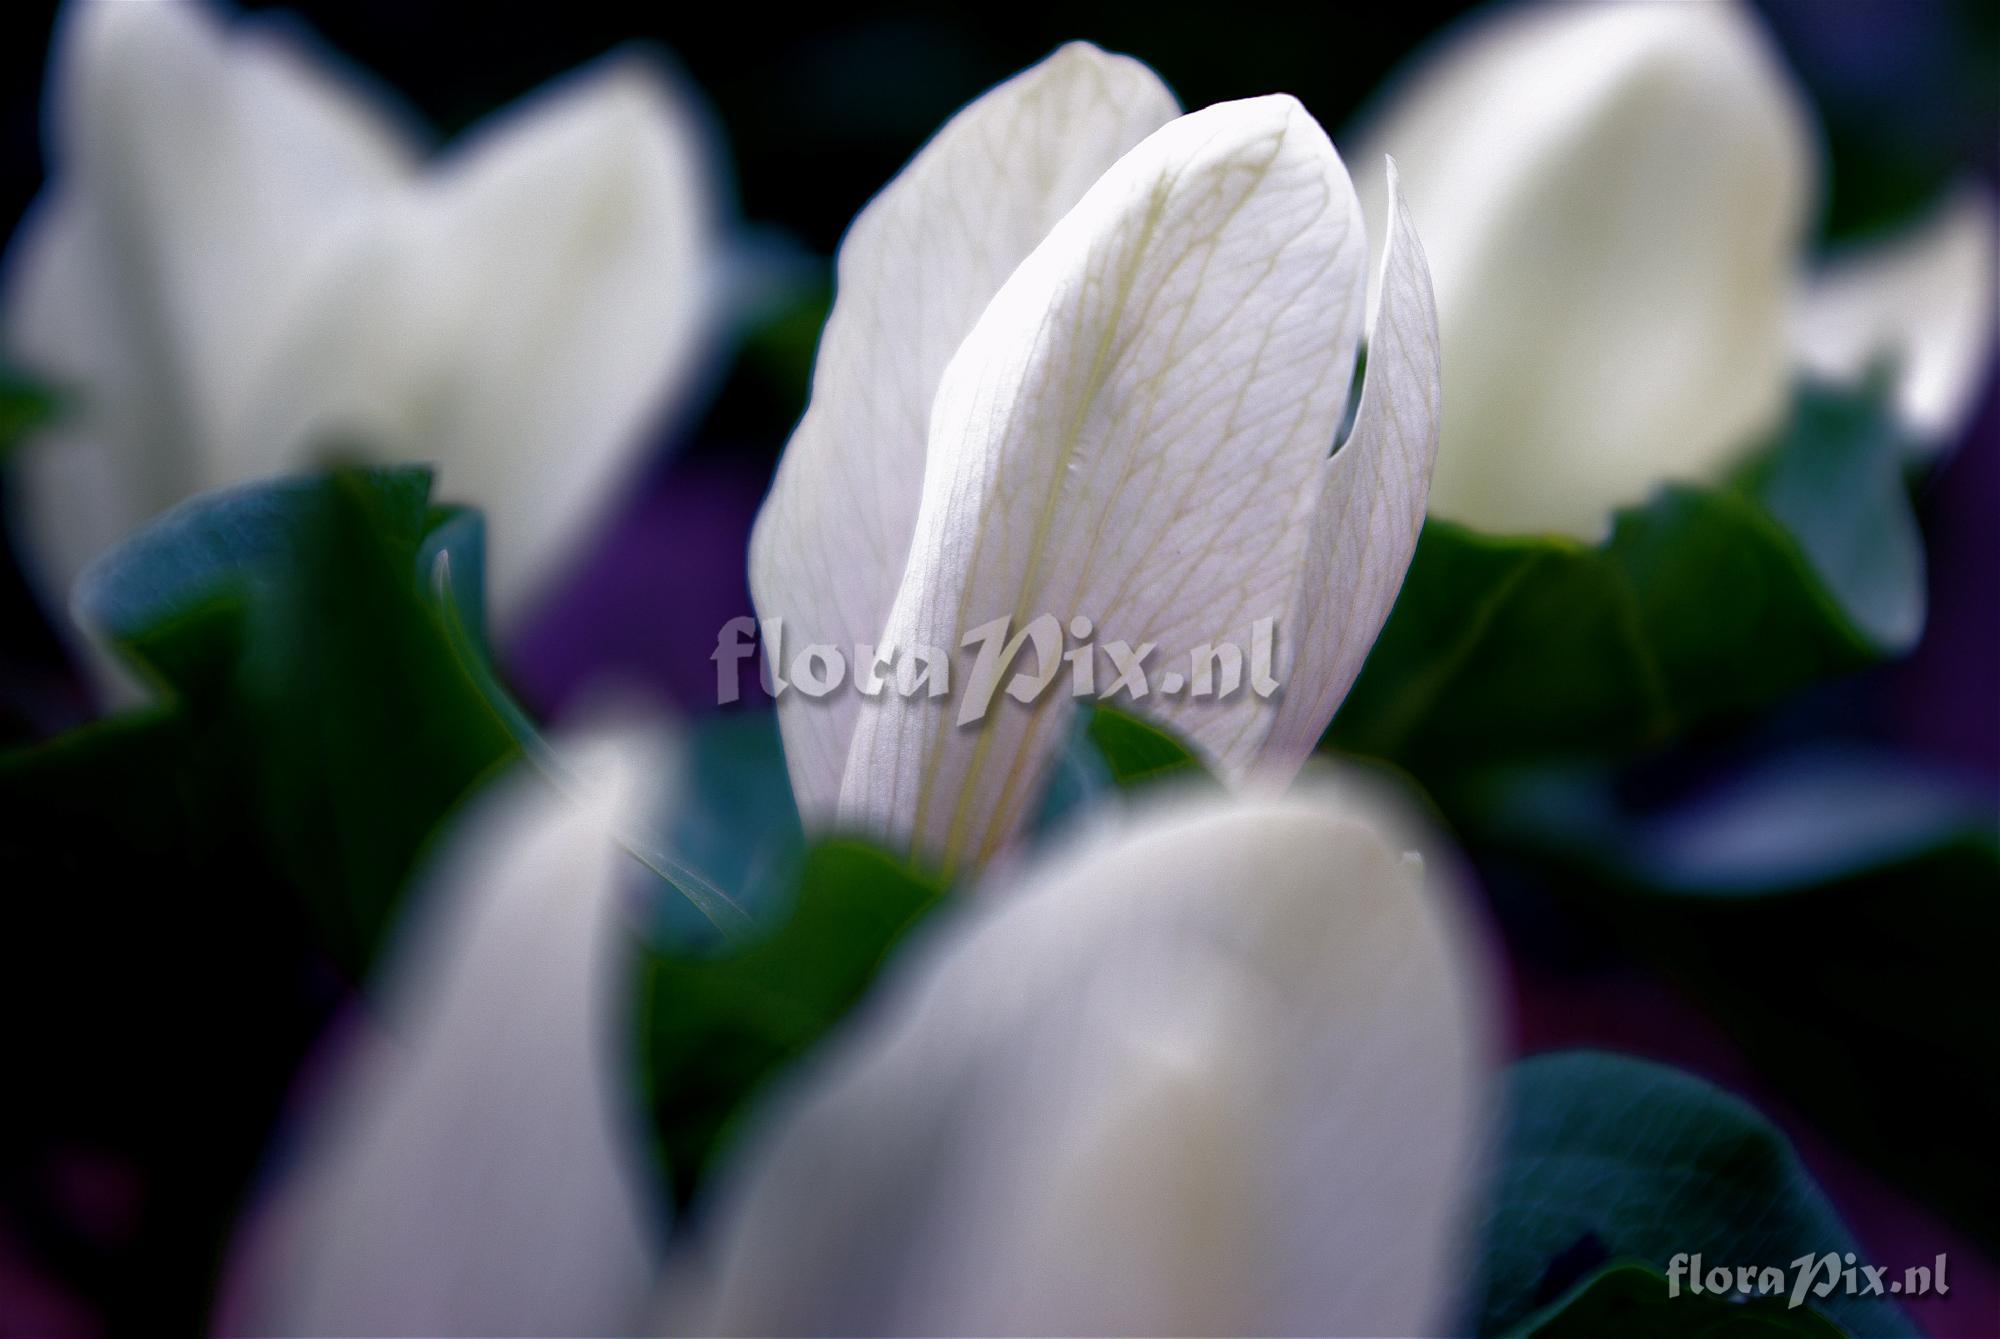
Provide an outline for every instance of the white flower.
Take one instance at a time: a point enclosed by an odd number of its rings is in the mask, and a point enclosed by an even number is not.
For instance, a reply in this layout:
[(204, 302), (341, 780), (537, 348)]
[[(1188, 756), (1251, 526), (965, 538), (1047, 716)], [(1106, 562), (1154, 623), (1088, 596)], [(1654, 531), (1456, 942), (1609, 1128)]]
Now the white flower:
[[(994, 620), (1089, 620), (1096, 643), (1154, 644), (1157, 664), (1186, 663), (1201, 644), (1251, 647), (1257, 622), (1275, 622), (1277, 696), (1149, 697), (1141, 708), (1182, 733), (1228, 777), (1296, 771), (1349, 686), (1400, 585), (1422, 518), (1438, 408), (1434, 324), (1423, 257), (1400, 205), (1386, 212), (1387, 254), (1356, 427), (1336, 454), (1365, 313), (1367, 232), (1346, 171), (1320, 127), (1288, 96), (1226, 103), (1176, 119), (1173, 99), (1143, 65), (1075, 43), (960, 111), (857, 219), (839, 254), (838, 297), (820, 347), (811, 403), (785, 454), (752, 541), (751, 578), (759, 615), (782, 621), (787, 644), (943, 649), (970, 663), (965, 637)], [(1030, 808), (1074, 702), (1060, 683), (1029, 706), (1003, 697), (975, 728), (956, 725), (953, 700), (897, 693), (780, 696), (787, 761), (805, 818), (908, 842), (950, 865), (979, 862), (1006, 843)]]
[[(1239, 797), (1142, 813), (991, 887), (918, 933), (852, 1019), (762, 1100), (700, 1216), (701, 1231), (665, 1273), (660, 1302), (667, 1326), (697, 1333), (1417, 1333), (1449, 1323), (1492, 1092), (1489, 986), (1445, 858), (1377, 800), (1313, 783), (1282, 799)], [(246, 1333), (561, 1333), (636, 1330), (659, 1247), (641, 1213), (630, 1051), (613, 1049), (615, 1011), (633, 986), (605, 933), (619, 880), (613, 845), (565, 802), (482, 804), (428, 892), (445, 933), (421, 939), (390, 977), (405, 1046), (387, 1070), (347, 1069), (280, 1196), (274, 1242), (251, 1258)]]
[(587, 785), (560, 797), (543, 778), (520, 772), (502, 780), (451, 829), (435, 867), (418, 883), (374, 1000), (382, 1024), (338, 1055), (297, 1142), (279, 1163), (279, 1189), (253, 1221), (240, 1262), (247, 1284), (225, 1326), (243, 1334), (627, 1334), (643, 1322), (664, 1241), (665, 1213), (649, 1186), (655, 1174), (639, 1133), (640, 1108), (632, 1080), (633, 943), (620, 904), (636, 868), (612, 836), (641, 805), (650, 750), (606, 741), (574, 753)]
[(1992, 200), (1985, 190), (1965, 184), (1908, 233), (1837, 255), (1799, 296), (1792, 314), (1792, 337), (1802, 366), (1830, 380), (1853, 380), (1886, 354), (1895, 361), (1897, 407), (1904, 422), (1918, 434), (1920, 443), (1945, 444), (1966, 425), (1986, 376), (1994, 339), (1995, 253), (2000, 244)]
[(482, 506), (491, 526), (492, 587), (503, 620), (531, 595), (627, 466), (651, 421), (686, 380), (709, 322), (716, 219), (702, 134), (685, 96), (640, 58), (619, 55), (560, 81), (483, 124), (431, 165), (365, 81), (282, 26), (225, 19), (200, 4), (71, 3), (62, 14), (52, 60), (49, 152), (53, 181), (12, 243), (4, 317), (5, 355), (66, 393), (70, 413), (23, 452), (16, 498), (30, 563), (48, 599), (60, 604), (81, 565), (159, 511), (205, 488), (311, 464), (330, 442), (439, 466), (441, 493)]
[(709, 1217), (709, 1250), (668, 1281), (667, 1310), (681, 1332), (765, 1334), (1421, 1334), (1450, 1323), (1491, 1070), (1484, 975), (1464, 939), (1440, 866), (1407, 851), (1407, 834), (1389, 811), (1309, 784), (1284, 799), (1246, 798), (1166, 808), (1049, 861), (932, 933), (896, 964), (857, 1020), (783, 1085), (746, 1135)]
[(1808, 106), (1752, 15), (1736, 3), (1541, 4), (1508, 9), (1475, 21), (1393, 84), (1356, 139), (1372, 154), (1394, 154), (1413, 211), (1424, 220), (1446, 366), (1444, 431), (1431, 496), (1432, 513), (1496, 532), (1552, 531), (1601, 538), (1614, 508), (1641, 501), (1662, 480), (1710, 481), (1783, 416), (1796, 366), (1852, 376), (1883, 353), (1903, 360), (1899, 400), (1913, 428), (1936, 440), (1957, 431), (1983, 376), (1992, 333), (1994, 221), (1990, 203), (1973, 196), (1905, 262), (1859, 263), (1818, 286), (1805, 279), (1805, 251), (1817, 201), (1818, 145)]

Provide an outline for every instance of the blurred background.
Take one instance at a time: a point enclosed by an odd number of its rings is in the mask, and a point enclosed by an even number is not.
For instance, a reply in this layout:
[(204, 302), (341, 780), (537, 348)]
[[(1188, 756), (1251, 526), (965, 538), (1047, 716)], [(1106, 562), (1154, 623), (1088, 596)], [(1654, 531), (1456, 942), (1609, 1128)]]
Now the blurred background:
[[(907, 5), (638, 7), (610, 0), (527, 6), (385, 0), (302, 0), (281, 6), (407, 101), (444, 139), (536, 85), (622, 42), (642, 39), (668, 51), (709, 103), (742, 214), (780, 277), (697, 412), (662, 443), (642, 483), (501, 657), (518, 692), (536, 713), (556, 719), (607, 676), (643, 684), (689, 714), (712, 712), (714, 630), (749, 609), (744, 544), (773, 464), (805, 401), (814, 342), (830, 290), (832, 253), (848, 220), (948, 115), (977, 93), (1074, 37), (1141, 57), (1190, 106), (1273, 91), (1295, 93), (1335, 137), (1400, 63), (1469, 8), (1430, 0), (1391, 6), (1226, 7), (1161, 0), (940, 8)], [(293, 1064), (347, 989), (335, 971), (264, 947), (297, 937), (276, 910), (269, 925), (236, 923), (245, 950), (230, 978), (197, 985), (208, 1004), (165, 1010), (198, 1025), (256, 989), (280, 1003), (217, 1033), (146, 1033), (145, 1081), (116, 1089), (117, 1110), (86, 1084), (59, 1100), (24, 1103), (20, 1083), (75, 1078), (83, 1062), (36, 1069), (81, 1024), (56, 995), (10, 981), (8, 1028), (42, 1038), (6, 1051), (12, 1125), (0, 1154), (0, 1334), (87, 1334), (137, 1326), (162, 1299), (181, 1295), (196, 1315), (217, 1270), (213, 1240), (177, 1230), (187, 1204), (225, 1215)], [(1475, 849), (1509, 953), (1520, 1051), (1592, 1044), (1676, 1063), (1749, 1097), (1791, 1135), (1870, 1253), (1895, 1265), (1950, 1253), (1957, 1301), (1913, 1304), (1912, 1314), (1941, 1334), (2000, 1309), (1994, 1239), (1866, 1156), (1767, 1077), (1760, 1036), (1695, 1003), (1681, 982), (1562, 900), (1545, 870)], [(1816, 107), (1830, 163), (1821, 242), (1866, 238), (1904, 222), (1967, 173), (1994, 184), (2000, 120), (2000, 7), (1989, 0), (1768, 0), (1756, 5)], [(1968, 438), (1917, 497), (1929, 560), (1929, 626), (1909, 658), (1816, 688), (1756, 724), (1696, 740), (1649, 764), (1659, 776), (1711, 775), (1784, 740), (1869, 744), (1978, 792), (1989, 816), (2000, 808), (2000, 416), (1990, 378)], [(88, 695), (8, 550), (0, 565), (0, 728), (8, 745), (46, 737), (88, 717)], [(11, 227), (42, 183), (40, 92), (53, 7), (27, 2), (0, 11), (0, 218)], [(1909, 1066), (1899, 1102), (1916, 1114), (1901, 1136), (1965, 1099), (1952, 1073)], [(140, 948), (106, 949), (138, 983), (167, 978)], [(1785, 962), (1770, 962), (1769, 993), (1783, 995)], [(95, 1036), (119, 1036), (117, 1020), (99, 1020)]]

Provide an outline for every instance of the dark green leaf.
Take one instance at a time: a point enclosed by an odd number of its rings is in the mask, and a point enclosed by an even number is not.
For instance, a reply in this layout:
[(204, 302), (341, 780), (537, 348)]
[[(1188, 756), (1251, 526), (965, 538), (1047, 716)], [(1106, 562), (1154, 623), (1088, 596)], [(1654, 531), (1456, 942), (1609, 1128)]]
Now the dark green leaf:
[(519, 751), (507, 713), (459, 645), (430, 579), (442, 542), (456, 539), (454, 590), (475, 591), (479, 583), (476, 517), (429, 506), (427, 473), (385, 469), (270, 481), (205, 495), (179, 507), (94, 566), (78, 586), (82, 617), (142, 672), (208, 747), (232, 759), (209, 803), (257, 815), (270, 862), (307, 896), (339, 961), (356, 972), (365, 968), (394, 918), (401, 891), (437, 824), (480, 779)]
[(330, 1003), (328, 956), (354, 974), (364, 970), (433, 831), (485, 772), (514, 754), (514, 742), (451, 628), (464, 627), (458, 607), (439, 605), (428, 574), (448, 547), (467, 593), (478, 586), (478, 554), (464, 514), (432, 510), (421, 471), (378, 471), (268, 482), (192, 500), (93, 566), (77, 591), (82, 618), (153, 685), (153, 703), (0, 758), (0, 863), (16, 896), (0, 946), (0, 992), (10, 1017), (61, 1016), (62, 1029), (29, 1028), (9, 1056), (16, 1087), (33, 1096), (6, 1109), (0, 1146), (20, 1152), (10, 1178), (80, 1145), (151, 1169), (143, 1216), (129, 1244), (87, 1264), (133, 1299), (122, 1328), (196, 1330), (211, 1312), (213, 1273), (270, 1126)]
[[(1665, 1270), (1676, 1254), (1703, 1254), (1707, 1265), (1785, 1267), (1801, 1256), (1853, 1251), (1855, 1242), (1782, 1135), (1745, 1103), (1693, 1077), (1660, 1065), (1613, 1055), (1577, 1051), (1519, 1061), (1511, 1072), (1508, 1122), (1492, 1209), (1484, 1234), (1478, 1333), (1504, 1334), (1571, 1289), (1579, 1278), (1605, 1262), (1631, 1259)], [(1817, 1304), (1856, 1336), (1903, 1336), (1915, 1333), (1899, 1309), (1881, 1298), (1833, 1294)]]
[[(363, 970), (395, 918), (402, 889), (439, 821), (486, 775), (523, 751), (546, 770), (563, 768), (494, 673), (482, 639), (483, 523), (470, 509), (432, 506), (427, 471), (405, 469), (342, 472), (261, 482), (203, 495), (167, 514), (92, 568), (78, 586), (82, 617), (151, 682), (160, 697), (236, 745), (238, 795), (216, 801), (257, 811), (277, 862), (315, 907), (341, 963)], [(632, 833), (633, 850), (718, 923), (742, 924), (741, 911), (686, 861)]]
[(425, 533), (417, 551), (417, 571), (420, 582), (429, 579), (429, 595), (444, 604), (462, 661), (479, 666), (489, 666), (483, 575), (485, 568), (485, 531), (483, 514), (471, 507), (445, 506), (431, 508)]
[(1801, 545), (1814, 571), (1845, 615), (1874, 644), (1891, 653), (1909, 650), (1921, 633), (1926, 611), (1923, 544), (1902, 478), (1907, 445), (1888, 411), (1890, 379), (1883, 373), (1866, 393), (1846, 396), (1812, 391), (1799, 397), (1790, 431), (1746, 472), (1744, 484)]
[(649, 950), (643, 967), (642, 1051), (662, 1152), (679, 1200), (689, 1199), (746, 1105), (765, 1083), (824, 1036), (863, 995), (888, 955), (912, 927), (938, 907), (944, 894), (941, 884), (895, 857), (859, 842), (839, 840), (817, 843), (807, 854), (789, 916), (763, 940), (716, 957), (681, 949)]
[(1489, 538), (1449, 523), (1427, 521), (1399, 602), (1329, 733), (1338, 748), (1397, 761), (1422, 776), (1451, 767), (1566, 755), (1619, 755), (1659, 745), (1704, 717), (1759, 707), (1816, 678), (1866, 664), (1871, 651), (1817, 589), (1794, 542), (1752, 503), (1731, 494), (1676, 488), (1641, 511), (1623, 513), (1608, 544), (1593, 550), (1562, 539)]
[(1683, 984), (1760, 1063), (1762, 1071), (1821, 1126), (1989, 1243), (2000, 1243), (2000, 1190), (1985, 1163), (1991, 1130), (2000, 1122), (2000, 979), (1991, 968), (1992, 945), (2000, 941), (2000, 840), (1985, 796), (1879, 757), (1814, 751), (1764, 764), (1732, 782), (1659, 809), (1625, 806), (1608, 778), (1589, 771), (1516, 776), (1469, 810), (1480, 845), (1534, 861), (1542, 883)]
[(1038, 808), (1030, 824), (1030, 836), (1037, 841), (1047, 840), (1104, 798), (1116, 786), (1110, 768), (1098, 746), (1089, 737), (1090, 714), (1087, 708), (1076, 715), (1062, 744), (1051, 761)]
[(1187, 745), (1165, 728), (1111, 706), (1098, 703), (1083, 706), (1076, 715), (1068, 737), (1052, 762), (1033, 829), (1039, 839), (1048, 839), (1076, 817), (1087, 813), (1114, 791), (1140, 789), (1161, 783), (1212, 783), (1212, 776)]
[[(329, 955), (351, 976), (366, 971), (435, 832), (485, 776), (539, 740), (494, 679), (478, 639), (479, 533), (476, 515), (431, 505), (424, 473), (388, 469), (273, 481), (193, 499), (95, 565), (78, 592), (83, 619), (154, 686), (153, 703), (37, 747), (0, 755), (0, 865), (19, 894), (0, 948), (0, 987), (13, 1017), (61, 1012), (66, 1026), (15, 1049), (9, 1064), (30, 1099), (7, 1108), (0, 1145), (21, 1151), (13, 1176), (79, 1137), (175, 1172), (148, 1188), (147, 1221), (119, 1274), (144, 1301), (139, 1328), (196, 1329), (209, 1313), (213, 1265), (285, 1090), (333, 995), (326, 980)], [(895, 878), (875, 890), (896, 906)]]
[[(789, 912), (787, 901), (795, 892), (806, 843), (793, 795), (774, 710), (729, 711), (705, 719), (688, 729), (683, 783), (674, 788), (673, 811), (662, 816), (659, 825), (669, 845), (731, 897), (754, 922), (773, 924)], [(696, 945), (717, 943), (717, 928), (686, 898), (663, 899), (661, 934), (672, 942)]]
[(1099, 704), (1089, 709), (1085, 734), (1102, 757), (1116, 786), (1127, 789), (1162, 781), (1206, 779), (1209, 773), (1188, 747), (1164, 728), (1119, 709)]
[(1616, 757), (1652, 748), (1707, 720), (1750, 713), (1817, 679), (1853, 669), (1906, 647), (1922, 620), (1923, 586), (1907, 496), (1898, 471), (1902, 450), (1876, 392), (1847, 397), (1804, 391), (1788, 434), (1735, 487), (1667, 487), (1648, 504), (1619, 513), (1609, 539), (1594, 547), (1558, 537), (1491, 537), (1445, 522), (1427, 522), (1396, 607), (1328, 736), (1340, 749), (1390, 759), (1433, 784), (1467, 767), (1567, 756)]
[(1617, 1262), (1580, 1284), (1572, 1293), (1511, 1332), (1510, 1339), (1692, 1339), (1843, 1339), (1845, 1332), (1811, 1307), (1788, 1308), (1783, 1301), (1733, 1302), (1712, 1293), (1694, 1294), (1682, 1283), (1680, 1293), (1671, 1295), (1667, 1276), (1649, 1265)]

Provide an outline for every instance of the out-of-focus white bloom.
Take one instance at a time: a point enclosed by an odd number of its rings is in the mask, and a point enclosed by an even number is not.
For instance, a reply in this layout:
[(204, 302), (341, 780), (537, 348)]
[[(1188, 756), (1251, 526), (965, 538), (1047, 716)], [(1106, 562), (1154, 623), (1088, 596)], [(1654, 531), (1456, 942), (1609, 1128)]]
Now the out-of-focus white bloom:
[(603, 745), (583, 756), (581, 793), (560, 796), (538, 776), (508, 777), (459, 822), (438, 865), (413, 894), (413, 916), (384, 971), (381, 1032), (341, 1059), (247, 1248), (240, 1313), (223, 1319), (245, 1334), (364, 1335), (626, 1334), (642, 1323), (663, 1246), (664, 1211), (655, 1198), (630, 1071), (631, 949), (619, 902), (637, 868), (610, 835), (633, 809), (646, 769), (639, 750)]
[(1803, 96), (1747, 8), (1718, 3), (1543, 4), (1513, 8), (1472, 22), (1394, 84), (1356, 139), (1370, 154), (1394, 154), (1432, 264), (1446, 369), (1444, 432), (1430, 501), (1434, 514), (1498, 532), (1549, 530), (1597, 539), (1617, 506), (1638, 502), (1662, 480), (1710, 480), (1782, 417), (1796, 364), (1845, 373), (1885, 352), (1906, 362), (1900, 401), (1919, 431), (1949, 436), (1983, 372), (1993, 314), (1992, 221), (1961, 212), (1902, 262), (1859, 266), (1822, 301), (1804, 295), (1805, 248), (1817, 201), (1817, 134)]
[(1022, 887), (995, 890), (911, 947), (848, 1029), (781, 1087), (745, 1136), (704, 1219), (707, 1248), (668, 1274), (666, 1310), (677, 1332), (765, 1334), (1418, 1334), (1449, 1323), (1491, 1072), (1485, 983), (1441, 862), (1407, 853), (1407, 834), (1381, 812), (1308, 784), (1283, 800), (1239, 798), (1160, 811), (1030, 871)]
[[(1318, 124), (1289, 96), (1225, 103), (1176, 119), (1173, 99), (1142, 64), (1074, 43), (961, 111), (859, 217), (840, 251), (838, 296), (819, 351), (811, 404), (784, 457), (752, 542), (751, 583), (761, 617), (782, 620), (788, 644), (945, 649), (967, 683), (967, 634), (1004, 617), (1011, 636), (1042, 615), (1184, 664), (1203, 643), (1249, 648), (1259, 620), (1276, 624), (1279, 694), (1148, 699), (1146, 709), (1190, 739), (1225, 775), (1291, 774), (1308, 753), (1355, 675), (1399, 588), (1421, 521), (1438, 414), (1435, 328), (1422, 253), (1400, 204), (1381, 212), (1387, 251), (1356, 427), (1336, 454), (1365, 316), (1367, 233), (1347, 172)], [(911, 843), (950, 864), (983, 860), (1017, 831), (1068, 721), (1073, 699), (1060, 683), (1027, 706), (1004, 696), (975, 728), (956, 724), (957, 699), (891, 693), (780, 697), (787, 762), (805, 818)]]
[(1859, 248), (1836, 257), (1800, 295), (1794, 310), (1793, 338), (1804, 367), (1828, 379), (1856, 380), (1885, 355), (1895, 362), (1897, 407), (1903, 420), (1917, 432), (1919, 446), (1941, 447), (1966, 424), (1986, 377), (1994, 347), (1995, 255), (2000, 239), (1992, 198), (1982, 187), (1963, 186), (1916, 228), (1876, 245)]
[(633, 457), (649, 425), (686, 380), (714, 307), (715, 193), (698, 118), (675, 84), (638, 57), (619, 55), (564, 79), (495, 117), (430, 165), (362, 79), (283, 28), (165, 0), (152, 4), (71, 3), (60, 21), (51, 74), (49, 155), (54, 179), (11, 245), (4, 317), (5, 356), (67, 393), (70, 413), (22, 453), (16, 498), (30, 562), (48, 598), (59, 604), (82, 564), (168, 505), (216, 485), (306, 465), (331, 442), (439, 466), (441, 491), (484, 508), (492, 531), (492, 587), (503, 620), (536, 587)]
[(421, 928), (392, 962), (387, 1020), (395, 1043), (341, 1068), (247, 1257), (236, 1328), (248, 1333), (635, 1333), (653, 1304), (669, 1327), (701, 1333), (1417, 1333), (1448, 1322), (1478, 1175), (1494, 1065), (1490, 986), (1446, 853), (1380, 800), (1313, 780), (1285, 796), (1157, 802), (992, 885), (917, 935), (854, 1017), (765, 1098), (703, 1207), (704, 1234), (676, 1256), (653, 1302), (660, 1246), (647, 1211), (650, 1174), (630, 1130), (639, 1106), (619, 1023), (632, 987), (614, 936), (622, 860), (612, 840), (617, 782), (580, 807), (519, 781), (470, 813), (418, 905)]
[(1815, 192), (1814, 149), (1805, 107), (1751, 19), (1730, 4), (1609, 4), (1516, 9), (1486, 18), (1406, 77), (1359, 138), (1397, 157), (1412, 209), (1425, 220), (1447, 377), (1443, 435), (1430, 503), (1434, 513), (1496, 531), (1602, 532), (1612, 506), (1638, 500), (1662, 477), (1699, 478), (1712, 471), (1780, 413), (1787, 387), (1786, 311)]

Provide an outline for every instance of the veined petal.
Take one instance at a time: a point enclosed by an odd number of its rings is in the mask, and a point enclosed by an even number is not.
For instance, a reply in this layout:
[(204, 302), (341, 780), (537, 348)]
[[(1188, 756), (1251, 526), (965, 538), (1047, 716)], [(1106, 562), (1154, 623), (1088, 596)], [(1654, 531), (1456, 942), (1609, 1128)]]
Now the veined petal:
[(250, 20), (225, 27), (204, 5), (164, 0), (150, 4), (71, 3), (61, 15), (51, 60), (49, 153), (53, 179), (9, 248), (4, 335), (7, 357), (65, 390), (75, 402), (61, 431), (28, 444), (18, 504), (43, 596), (58, 606), (80, 566), (142, 520), (195, 492), (235, 478), (222, 432), (247, 392), (252, 351), (265, 347), (288, 318), (312, 260), (351, 216), (392, 192), (409, 174), (410, 149), (377, 99), (330, 55), (310, 50), (283, 28)]
[[(787, 645), (877, 645), (908, 559), (922, 487), (930, 412), (944, 368), (1004, 280), (1109, 166), (1179, 111), (1171, 93), (1144, 64), (1073, 42), (963, 108), (857, 218), (839, 250), (837, 298), (819, 345), (810, 406), (788, 445), (752, 538), (751, 584), (760, 617), (783, 620)], [(834, 814), (857, 706), (851, 694), (816, 700), (790, 693), (778, 702), (787, 759), (800, 809), (810, 823), (826, 823)]]
[(1292, 650), (1273, 719), (1260, 748), (1260, 770), (1273, 779), (1289, 778), (1310, 755), (1358, 673), (1396, 599), (1422, 527), (1441, 414), (1438, 323), (1425, 256), (1398, 186), (1394, 160), (1387, 164), (1387, 239), (1374, 295), (1364, 385), (1350, 437), (1325, 465), (1302, 572), (1297, 609), (1287, 630)]
[(904, 952), (862, 1016), (778, 1090), (746, 1135), (711, 1207), (709, 1253), (667, 1280), (673, 1318), (686, 1333), (1052, 1334), (1415, 1334), (1450, 1319), (1453, 1245), (1465, 1225), (1492, 1065), (1482, 966), (1463, 936), (1445, 862), (1406, 854), (1408, 837), (1385, 811), (1309, 786), (1289, 797), (1177, 805), (1041, 866), (1018, 891), (996, 891)]
[(237, 1329), (250, 1334), (629, 1334), (643, 1315), (662, 1245), (657, 1209), (644, 1196), (649, 1169), (638, 1135), (639, 1110), (627, 1077), (624, 1014), (631, 1006), (619, 903), (632, 863), (608, 835), (638, 784), (641, 758), (602, 746), (583, 769), (596, 775), (587, 797), (559, 796), (537, 777), (510, 777), (464, 818), (415, 905), (417, 922), (390, 963), (384, 987), (389, 1034), (350, 1054), (312, 1120), (248, 1262), (246, 1310)]
[(1542, 5), (1479, 21), (1398, 84), (1355, 143), (1372, 157), (1394, 156), (1413, 211), (1422, 220), (1442, 329), (1445, 419), (1430, 503), (1433, 513), (1499, 533), (1550, 530), (1600, 538), (1615, 507), (1638, 501), (1662, 481), (1708, 479), (1779, 416), (1788, 391), (1787, 307), (1815, 194), (1816, 149), (1805, 103), (1751, 15), (1733, 3)]
[[(936, 400), (915, 542), (884, 641), (899, 650), (934, 647), (955, 657), (953, 693), (936, 699), (890, 692), (863, 701), (842, 787), (841, 819), (955, 862), (982, 860), (1010, 837), (1033, 799), (1073, 704), (1068, 666), (1042, 664), (1056, 681), (1028, 706), (1000, 693), (974, 722), (985, 692), (965, 638), (1001, 618), (1012, 637), (1046, 614), (1066, 630), (1087, 618), (1098, 646), (1155, 644), (1154, 670), (1188, 664), (1201, 644), (1252, 646), (1255, 623), (1290, 611), (1317, 481), (1345, 408), (1365, 295), (1366, 243), (1352, 187), (1327, 136), (1293, 98), (1276, 96), (1215, 106), (1174, 121), (1119, 160), (1009, 279), (950, 364)], [(1221, 756), (1263, 708), (1242, 688), (1179, 722), (1205, 751)]]
[(440, 494), (479, 505), (487, 515), (494, 601), (503, 622), (520, 609), (636, 458), (656, 415), (689, 379), (718, 303), (716, 194), (700, 117), (672, 80), (637, 56), (614, 56), (505, 110), (416, 187), (346, 238), (340, 257), (320, 271), (307, 309), (261, 377), (257, 402), (235, 433), (245, 452), (268, 451), (267, 468), (283, 467), (333, 440), (368, 446), (385, 458), (432, 460), (440, 469)]
[(1838, 258), (1803, 288), (1793, 314), (1793, 341), (1802, 365), (1821, 376), (1844, 381), (1861, 377), (1879, 357), (1896, 363), (1896, 405), (1902, 419), (1930, 449), (1948, 445), (1966, 425), (1989, 371), (1995, 333), (1995, 254), (2000, 238), (1993, 199), (1985, 189), (1967, 184), (1956, 191), (1934, 214), (1908, 232)]

